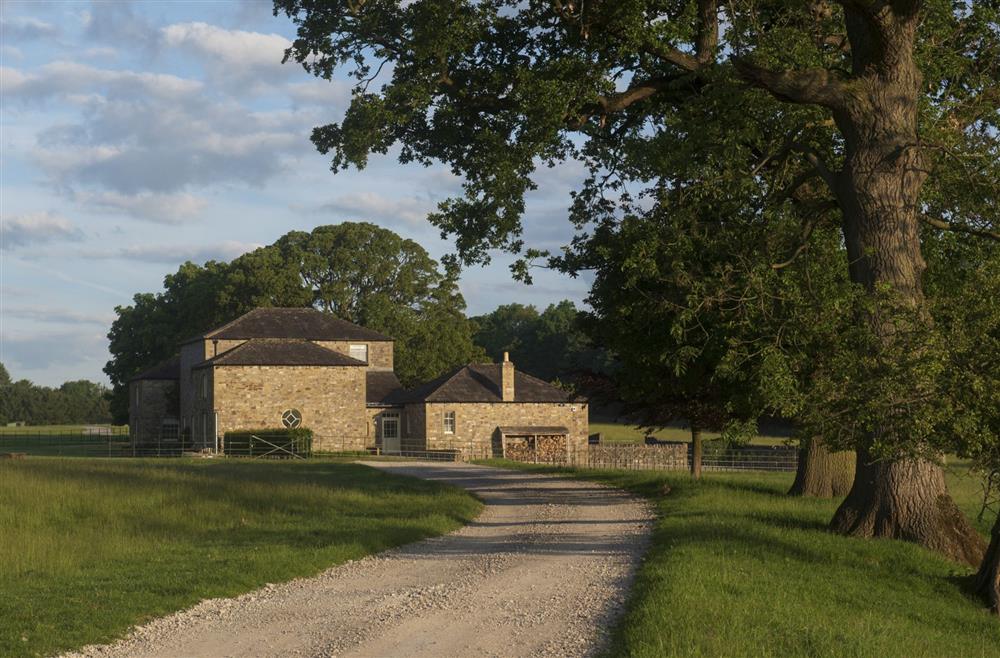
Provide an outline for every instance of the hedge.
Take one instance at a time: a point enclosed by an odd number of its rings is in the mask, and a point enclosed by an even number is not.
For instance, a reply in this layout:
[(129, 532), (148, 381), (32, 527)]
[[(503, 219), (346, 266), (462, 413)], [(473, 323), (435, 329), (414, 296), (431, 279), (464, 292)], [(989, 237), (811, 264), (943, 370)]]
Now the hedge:
[(250, 457), (265, 456), (280, 458), (289, 458), (293, 456), (309, 457), (312, 453), (313, 432), (309, 428), (265, 428), (249, 430), (241, 430), (226, 432), (223, 441), (223, 451), (225, 455)]

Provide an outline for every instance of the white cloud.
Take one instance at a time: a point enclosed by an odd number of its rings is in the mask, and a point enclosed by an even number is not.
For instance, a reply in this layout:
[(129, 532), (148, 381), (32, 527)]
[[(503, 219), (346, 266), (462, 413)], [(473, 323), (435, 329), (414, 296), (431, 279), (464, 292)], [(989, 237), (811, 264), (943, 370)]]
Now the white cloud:
[(179, 224), (196, 218), (207, 205), (207, 199), (187, 193), (179, 193), (173, 194), (145, 192), (129, 195), (109, 191), (104, 192), (79, 192), (74, 196), (77, 202), (98, 209), (124, 214), (138, 219), (165, 224)]
[(340, 196), (318, 207), (320, 212), (334, 212), (346, 219), (381, 221), (390, 224), (397, 224), (401, 222), (412, 225), (422, 225), (429, 213), (435, 211), (436, 203), (431, 200), (414, 197), (392, 198), (372, 192), (360, 192)]
[(44, 244), (58, 241), (77, 240), (82, 239), (82, 232), (67, 219), (49, 212), (38, 212), (12, 216), (5, 216), (0, 219), (0, 248), (9, 249)]
[(13, 46), (8, 45), (4, 45), (0, 46), (0, 58), (10, 58), (19, 60), (23, 59), (23, 52), (19, 49)]
[(166, 46), (182, 49), (198, 56), (210, 78), (217, 84), (249, 91), (263, 83), (286, 79), (296, 71), (295, 66), (282, 66), (284, 52), (292, 43), (281, 35), (238, 30), (229, 30), (202, 22), (190, 22), (170, 25), (162, 29), (163, 42)]
[[(3, 346), (4, 359), (18, 366), (18, 370), (39, 371), (55, 366), (64, 369), (69, 366), (92, 363), (98, 366), (108, 358), (107, 347), (108, 341), (104, 331), (96, 329), (90, 331), (82, 332), (78, 329), (47, 332), (29, 331), (7, 332), (0, 336)], [(30, 378), (37, 381), (37, 375)]]
[(60, 31), (57, 27), (49, 23), (30, 17), (12, 17), (10, 18), (0, 18), (0, 30), (3, 34), (5, 40), (18, 40), (23, 41), (47, 38), (58, 36)]
[(128, 99), (139, 93), (161, 101), (179, 101), (196, 95), (201, 92), (204, 86), (202, 82), (172, 75), (124, 70), (101, 69), (77, 62), (58, 60), (41, 66), (34, 72), (25, 73), (19, 70), (6, 68), (2, 70), (3, 89), (14, 100), (25, 102), (38, 102), (85, 92), (101, 91), (110, 98)]
[(127, 246), (114, 250), (95, 250), (87, 252), (88, 257), (100, 259), (115, 259), (178, 265), (189, 260), (193, 262), (200, 263), (210, 260), (228, 261), (250, 251), (260, 248), (262, 244), (227, 240), (215, 244), (205, 245), (180, 245), (148, 244)]

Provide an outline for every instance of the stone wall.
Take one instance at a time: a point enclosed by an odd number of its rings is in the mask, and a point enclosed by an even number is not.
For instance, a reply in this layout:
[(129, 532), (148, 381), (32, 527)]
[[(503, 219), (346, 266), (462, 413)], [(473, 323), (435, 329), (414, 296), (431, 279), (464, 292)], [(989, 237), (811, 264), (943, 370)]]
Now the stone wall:
[(129, 383), (129, 425), (131, 438), (138, 443), (154, 443), (159, 440), (164, 420), (178, 420), (178, 401), (177, 382), (172, 380), (138, 380)]
[(231, 430), (282, 427), (281, 414), (288, 409), (297, 409), (302, 414), (302, 426), (310, 428), (314, 433), (313, 449), (317, 451), (361, 450), (372, 443), (368, 431), (369, 418), (365, 404), (365, 369), (360, 367), (300, 366), (219, 366), (205, 369), (214, 371), (213, 392), (209, 401), (218, 413), (218, 429), (220, 436)]
[(368, 346), (368, 364), (370, 370), (393, 370), (394, 364), (394, 342), (388, 341), (313, 341), (324, 347), (345, 355), (350, 356), (350, 345), (364, 344)]
[[(427, 450), (459, 449), (469, 455), (499, 456), (499, 437), (496, 431), (499, 426), (565, 426), (569, 431), (567, 438), (567, 450), (586, 450), (589, 425), (587, 404), (578, 402), (562, 403), (545, 403), (500, 402), (496, 403), (428, 403), (420, 405), (407, 405), (407, 414), (413, 406), (423, 409), (422, 418), (416, 409), (411, 417), (411, 430), (417, 420), (424, 427), (424, 445)], [(443, 432), (444, 412), (455, 411), (455, 432), (451, 434)]]

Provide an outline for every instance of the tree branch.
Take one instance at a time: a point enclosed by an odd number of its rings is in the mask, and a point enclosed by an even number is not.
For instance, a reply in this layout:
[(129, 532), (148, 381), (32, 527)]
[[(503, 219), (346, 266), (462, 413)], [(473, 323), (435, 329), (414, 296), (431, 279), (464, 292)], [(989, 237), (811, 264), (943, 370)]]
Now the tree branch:
[(967, 234), (989, 239), (1000, 241), (1000, 232), (983, 229), (979, 229), (963, 224), (956, 224), (921, 214), (920, 218), (923, 222), (935, 228), (942, 230)]
[(585, 106), (581, 110), (579, 115), (569, 118), (570, 127), (575, 130), (580, 128), (592, 117), (596, 115), (604, 116), (621, 111), (636, 103), (646, 99), (665, 89), (670, 87), (679, 80), (679, 76), (662, 76), (664, 77), (651, 78), (634, 84), (624, 91), (606, 96), (599, 96), (596, 102)]
[(824, 69), (820, 69), (776, 71), (755, 65), (743, 58), (733, 57), (732, 61), (739, 75), (752, 85), (767, 91), (780, 100), (802, 104), (814, 104), (836, 109), (840, 108), (845, 101), (844, 81), (836, 72)]
[(792, 264), (798, 256), (808, 248), (808, 240), (816, 225), (816, 220), (812, 218), (805, 222), (799, 246), (795, 250), (789, 258), (783, 262), (771, 264), (771, 268), (775, 270), (782, 269)]

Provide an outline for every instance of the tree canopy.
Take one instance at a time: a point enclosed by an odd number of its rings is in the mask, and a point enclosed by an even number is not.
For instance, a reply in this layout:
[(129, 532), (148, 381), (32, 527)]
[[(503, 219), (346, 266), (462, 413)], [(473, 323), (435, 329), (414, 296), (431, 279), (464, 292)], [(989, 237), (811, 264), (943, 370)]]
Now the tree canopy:
[(474, 338), (476, 344), (482, 347), (490, 361), (500, 361), (507, 351), (519, 369), (541, 379), (571, 385), (578, 381), (582, 373), (601, 372), (607, 367), (607, 354), (596, 347), (584, 331), (579, 321), (580, 313), (572, 301), (564, 300), (548, 306), (540, 313), (535, 306), (516, 303), (502, 305), (489, 313), (471, 318), (476, 327)]
[(117, 316), (109, 332), (111, 359), (105, 367), (114, 387), (113, 409), (118, 420), (127, 416), (126, 381), (135, 374), (175, 354), (180, 341), (225, 323), (259, 306), (313, 306), (351, 322), (383, 332), (396, 340), (395, 371), (406, 386), (433, 378), (449, 368), (482, 358), (482, 352), (472, 343), (472, 327), (464, 316), (465, 302), (458, 289), (456, 274), (442, 268), (416, 243), (369, 223), (347, 223), (317, 227), (311, 233), (292, 231), (272, 244), (225, 263), (211, 261), (202, 266), (188, 262), (164, 279), (164, 292), (136, 294), (132, 305), (116, 308)]
[(12, 422), (23, 422), (29, 425), (107, 423), (111, 421), (107, 388), (99, 384), (85, 380), (69, 381), (56, 388), (39, 386), (25, 379), (12, 381), (6, 368), (0, 363), (0, 425)]

